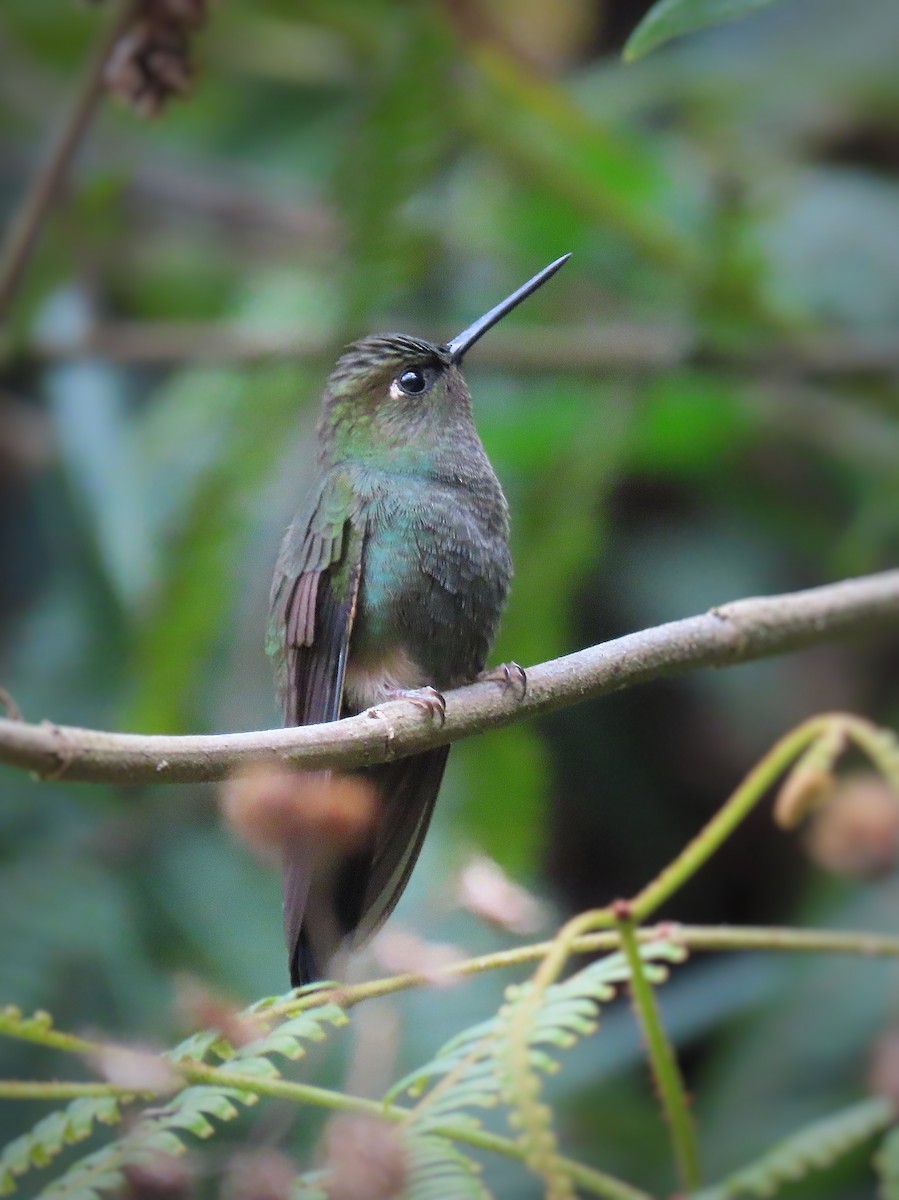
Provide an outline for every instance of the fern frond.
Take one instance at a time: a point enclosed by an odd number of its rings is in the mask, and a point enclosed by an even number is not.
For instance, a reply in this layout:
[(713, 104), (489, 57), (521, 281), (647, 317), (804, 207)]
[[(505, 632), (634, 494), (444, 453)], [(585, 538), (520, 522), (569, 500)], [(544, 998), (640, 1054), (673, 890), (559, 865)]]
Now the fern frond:
[(28, 1017), (24, 1016), (20, 1008), (14, 1005), (6, 1005), (0, 1009), (0, 1033), (23, 1040), (41, 1042), (45, 1041), (53, 1029), (53, 1021), (50, 1014), (42, 1010), (37, 1011)]
[[(508, 1121), (516, 1133), (525, 1166), (545, 1182), (546, 1200), (575, 1200), (575, 1191), (571, 1179), (559, 1164), (558, 1145), (551, 1109), (540, 1099), (541, 1081), (539, 1072), (552, 1068), (556, 1063), (545, 1054), (540, 1061), (532, 1056), (531, 1040), (539, 1036), (538, 1025), (541, 1014), (545, 1017), (544, 996), (532, 986), (507, 988), (506, 1002), (499, 1010), (495, 1057), (498, 1081), (509, 1112)], [(591, 1017), (585, 1019), (578, 1005), (574, 1010), (576, 1027), (592, 1032), (596, 1027), (597, 1001), (590, 1001)], [(568, 1021), (560, 1022), (550, 1032), (558, 1031), (566, 1046), (574, 1042)], [(543, 1020), (544, 1034), (547, 1022)]]
[[(540, 1101), (541, 1076), (561, 1069), (558, 1054), (597, 1030), (600, 1005), (612, 999), (618, 986), (629, 980), (629, 966), (621, 953), (611, 953), (564, 980), (540, 992), (530, 982), (507, 989), (505, 1004), (495, 1017), (463, 1031), (442, 1046), (433, 1060), (411, 1073), (393, 1087), (384, 1099), (389, 1104), (405, 1094), (419, 1101), (405, 1126), (412, 1137), (442, 1138), (448, 1126), (480, 1129), (478, 1111), (504, 1105), (518, 1134), (524, 1164), (545, 1181), (547, 1197), (562, 1200), (575, 1196), (574, 1186), (559, 1161), (550, 1109)], [(644, 944), (639, 951), (649, 977), (657, 984), (667, 978), (667, 964), (684, 960), (686, 950), (667, 941)], [(438, 1196), (454, 1194), (436, 1187), (428, 1195)]]
[(337, 1004), (327, 1003), (302, 1012), (285, 1020), (257, 1038), (234, 1051), (229, 1055), (220, 1055), (239, 1065), (240, 1071), (251, 1071), (253, 1060), (267, 1059), (272, 1055), (279, 1055), (295, 1062), (306, 1054), (306, 1044), (325, 1040), (330, 1030), (346, 1026), (349, 1021), (347, 1014)]
[(222, 1122), (234, 1120), (240, 1112), (235, 1101), (249, 1106), (257, 1101), (254, 1095), (231, 1088), (204, 1085), (185, 1088), (162, 1107), (147, 1110), (137, 1126), (125, 1136), (81, 1159), (40, 1193), (39, 1200), (100, 1200), (101, 1194), (123, 1186), (125, 1167), (143, 1164), (160, 1154), (179, 1155), (187, 1149), (181, 1135), (188, 1133), (202, 1140), (211, 1137), (215, 1131), (212, 1119)]
[[(217, 1122), (231, 1121), (240, 1113), (235, 1101), (249, 1106), (257, 1101), (256, 1095), (232, 1087), (202, 1084), (185, 1087), (163, 1105), (146, 1109), (137, 1126), (126, 1135), (80, 1160), (40, 1194), (47, 1200), (95, 1200), (101, 1193), (120, 1187), (124, 1169), (160, 1152), (180, 1154), (185, 1148), (181, 1135), (187, 1134), (203, 1139), (215, 1135)], [(347, 1024), (348, 1015), (334, 1003), (325, 1003), (281, 1020), (252, 1041), (235, 1049), (219, 1031), (207, 1030), (188, 1037), (164, 1056), (174, 1062), (205, 1062), (211, 1058), (235, 1064), (241, 1074), (272, 1078), (281, 1074), (272, 1059), (273, 1055), (295, 1060), (303, 1056), (307, 1042), (321, 1042), (331, 1030)], [(69, 1143), (85, 1138), (93, 1122), (104, 1119), (103, 1113), (119, 1112), (110, 1099), (79, 1100), (63, 1113), (51, 1114), (28, 1135), (6, 1148), (14, 1155), (6, 1172), (2, 1170), (4, 1159), (0, 1158), (0, 1195), (13, 1190), (15, 1176), (30, 1166), (42, 1166), (62, 1149), (60, 1118), (71, 1112)], [(46, 1037), (53, 1025), (46, 1013), (23, 1019), (18, 1010), (5, 1010), (6, 1024), (20, 1036)], [(292, 992), (289, 997), (272, 997), (255, 1003), (243, 1016), (258, 1016), (296, 996)], [(92, 1111), (96, 1114), (85, 1124), (86, 1114)], [(51, 1155), (46, 1148), (58, 1146)]]
[[(247, 1064), (251, 1059), (276, 1053), (292, 1060), (300, 1059), (306, 1051), (302, 1042), (319, 1042), (325, 1039), (330, 1029), (342, 1027), (350, 1022), (347, 1014), (336, 1004), (329, 1002), (306, 1009), (273, 1025), (252, 1042), (235, 1049), (218, 1030), (204, 1030), (191, 1035), (165, 1054), (173, 1061), (209, 1062), (212, 1057), (220, 1061), (241, 1060), (241, 1071), (253, 1073)], [(280, 1008), (302, 996), (330, 989), (334, 985), (317, 983), (303, 989), (260, 999), (238, 1014), (237, 1021), (270, 1020), (270, 1010)]]
[[(410, 1073), (391, 1088), (384, 1100), (389, 1104), (404, 1095), (421, 1100), (413, 1121), (417, 1129), (433, 1128), (451, 1115), (455, 1121), (461, 1110), (494, 1108), (502, 1100), (502, 1090), (497, 1071), (496, 1050), (507, 1029), (505, 1017), (498, 1015), (457, 1034), (442, 1046), (433, 1059)], [(600, 1005), (612, 999), (618, 986), (630, 978), (626, 962), (619, 952), (602, 957), (563, 981), (547, 989), (534, 1016), (528, 1039), (528, 1059), (531, 1069), (545, 1074), (559, 1070), (560, 1064), (553, 1052), (571, 1048), (578, 1040), (596, 1031)], [(648, 975), (655, 982), (662, 982), (668, 973), (665, 964), (684, 961), (685, 949), (665, 940), (641, 945), (641, 958), (646, 962)], [(506, 994), (521, 998), (528, 995), (531, 985), (524, 984)], [(443, 1091), (440, 1084), (456, 1071), (460, 1075)]]
[(864, 1100), (835, 1114), (813, 1123), (781, 1142), (756, 1162), (736, 1172), (717, 1185), (694, 1194), (694, 1200), (732, 1200), (739, 1197), (772, 1197), (786, 1185), (826, 1168), (895, 1122), (895, 1113), (888, 1099), (877, 1097)]
[(64, 1109), (52, 1113), (43, 1118), (30, 1130), (7, 1144), (0, 1153), (0, 1196), (8, 1196), (16, 1190), (18, 1179), (32, 1169), (48, 1166), (64, 1149), (87, 1139), (93, 1131), (95, 1123), (114, 1125), (121, 1119), (120, 1102), (113, 1096), (86, 1097), (75, 1100)]
[(482, 1181), (480, 1166), (466, 1155), (448, 1138), (430, 1134), (407, 1137), (407, 1153), (408, 1175), (403, 1195), (405, 1200), (475, 1200), (491, 1200), (491, 1194)]

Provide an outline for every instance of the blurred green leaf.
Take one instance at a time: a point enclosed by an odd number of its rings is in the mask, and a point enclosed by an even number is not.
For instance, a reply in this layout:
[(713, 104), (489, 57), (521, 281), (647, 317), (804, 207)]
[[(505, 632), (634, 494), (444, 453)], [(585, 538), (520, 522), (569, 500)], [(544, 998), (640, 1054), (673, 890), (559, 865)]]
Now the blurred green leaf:
[(334, 178), (334, 199), (346, 222), (350, 239), (348, 254), (353, 268), (345, 290), (347, 328), (355, 332), (371, 308), (388, 306), (401, 283), (406, 283), (418, 256), (414, 211), (409, 203), (424, 192), (445, 160), (453, 131), (449, 101), (454, 85), (452, 47), (431, 6), (414, 4), (380, 55), (373, 55), (370, 46), (358, 70), (365, 86), (353, 128)]
[(899, 1195), (899, 1130), (893, 1128), (883, 1139), (874, 1158), (874, 1164), (880, 1181), (879, 1200), (896, 1200)]
[(461, 116), (479, 142), (508, 165), (530, 186), (554, 195), (601, 229), (607, 226), (631, 240), (637, 250), (658, 264), (687, 275), (695, 269), (697, 248), (689, 231), (673, 215), (679, 207), (673, 193), (675, 185), (647, 137), (633, 133), (624, 140), (588, 117), (559, 86), (528, 72), (509, 57), (483, 47), (471, 55), (469, 85), (460, 95)]
[(234, 613), (234, 583), (244, 541), (253, 524), (252, 496), (276, 461), (298, 404), (310, 389), (301, 372), (287, 365), (252, 371), (237, 378), (237, 397), (223, 414), (225, 429), (214, 430), (221, 448), (219, 454), (202, 475), (166, 557), (166, 572), (152, 611), (135, 638), (134, 699), (132, 719), (136, 727), (149, 730), (180, 729), (195, 726), (205, 708), (202, 691), (210, 682), (204, 671), (213, 650), (224, 650)]
[(772, 0), (658, 0), (630, 36), (623, 50), (623, 59), (628, 62), (633, 62), (672, 39), (697, 30), (739, 18), (769, 4)]

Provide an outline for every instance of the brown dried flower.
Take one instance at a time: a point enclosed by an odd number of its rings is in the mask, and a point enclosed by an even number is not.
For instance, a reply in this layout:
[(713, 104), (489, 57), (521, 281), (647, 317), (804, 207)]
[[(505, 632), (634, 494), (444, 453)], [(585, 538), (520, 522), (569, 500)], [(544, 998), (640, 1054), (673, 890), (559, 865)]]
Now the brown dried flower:
[(192, 1029), (216, 1029), (235, 1049), (246, 1045), (260, 1037), (267, 1028), (260, 1016), (241, 1012), (236, 1003), (212, 991), (201, 982), (188, 976), (182, 976), (176, 980), (176, 1002)]
[(402, 1195), (407, 1175), (406, 1153), (399, 1130), (388, 1122), (362, 1115), (340, 1114), (331, 1120), (325, 1128), (323, 1142), (326, 1164), (331, 1174), (326, 1188), (329, 1200), (397, 1200)]
[(206, 0), (144, 0), (138, 5), (134, 21), (117, 41), (106, 65), (104, 80), (107, 90), (121, 97), (142, 117), (156, 116), (170, 99), (184, 97), (189, 93), (195, 73), (192, 36), (206, 22)]
[(221, 789), (221, 808), (226, 821), (235, 835), (254, 851), (270, 856), (293, 847), (312, 844), (324, 848), (353, 849), (371, 828), (376, 813), (377, 797), (372, 784), (361, 776), (331, 772), (300, 772), (269, 763), (258, 763), (232, 777)]
[(507, 931), (521, 935), (536, 933), (545, 923), (545, 912), (537, 898), (509, 878), (496, 861), (482, 855), (475, 855), (458, 875), (456, 894), (458, 904), (481, 920)]
[(446, 968), (465, 960), (466, 955), (457, 947), (448, 943), (431, 943), (410, 932), (392, 927), (379, 934), (373, 945), (373, 951), (380, 965), (390, 974), (415, 974), (436, 987), (449, 987), (459, 982), (458, 978), (444, 973)]
[(194, 1182), (194, 1173), (185, 1157), (163, 1152), (153, 1152), (145, 1161), (130, 1163), (123, 1168), (125, 1183), (124, 1195), (127, 1200), (179, 1200), (192, 1194)]
[(885, 1097), (891, 1101), (895, 1110), (899, 1115), (899, 1029), (894, 1028), (889, 1030), (876, 1040), (872, 1049), (868, 1074), (868, 1087), (873, 1094)]
[(893, 869), (899, 861), (899, 798), (878, 774), (863, 771), (846, 775), (835, 782), (830, 799), (813, 814), (805, 838), (805, 846), (810, 857), (820, 866), (836, 873), (865, 878), (877, 877)]
[(297, 1170), (294, 1164), (287, 1156), (273, 1149), (262, 1149), (236, 1153), (230, 1160), (221, 1190), (221, 1200), (290, 1200)]
[(109, 1045), (105, 1046), (88, 1056), (90, 1064), (99, 1075), (109, 1083), (119, 1087), (131, 1089), (137, 1093), (144, 1092), (161, 1093), (174, 1091), (182, 1081), (169, 1062), (151, 1050), (135, 1047)]

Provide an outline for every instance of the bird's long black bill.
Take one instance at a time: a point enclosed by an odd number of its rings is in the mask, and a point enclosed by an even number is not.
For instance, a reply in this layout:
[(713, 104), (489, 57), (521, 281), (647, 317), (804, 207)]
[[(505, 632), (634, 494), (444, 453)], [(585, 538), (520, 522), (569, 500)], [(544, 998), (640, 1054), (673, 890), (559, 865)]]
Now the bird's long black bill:
[(545, 268), (449, 342), (447, 348), (454, 363), (459, 363), (467, 352), (485, 333), (554, 275), (570, 258), (571, 254), (565, 254)]

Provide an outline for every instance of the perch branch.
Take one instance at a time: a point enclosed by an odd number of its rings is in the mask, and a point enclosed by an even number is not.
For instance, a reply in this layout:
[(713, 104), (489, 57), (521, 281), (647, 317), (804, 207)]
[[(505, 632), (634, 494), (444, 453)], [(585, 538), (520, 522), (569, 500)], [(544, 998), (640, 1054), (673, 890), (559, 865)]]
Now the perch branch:
[(237, 767), (267, 756), (310, 770), (332, 767), (352, 768), (390, 760), (665, 676), (703, 667), (731, 665), (828, 642), (891, 624), (899, 627), (899, 569), (795, 593), (736, 601), (695, 616), (634, 633), (528, 669), (525, 697), (486, 681), (446, 693), (446, 721), (440, 726), (418, 706), (401, 700), (335, 723), (257, 732), (178, 736), (125, 734), (0, 719), (0, 761), (46, 776), (77, 781), (128, 783), (210, 781), (223, 779)]

